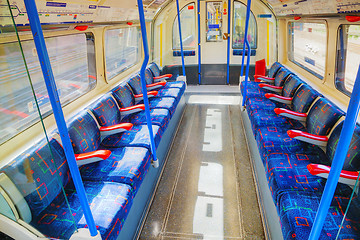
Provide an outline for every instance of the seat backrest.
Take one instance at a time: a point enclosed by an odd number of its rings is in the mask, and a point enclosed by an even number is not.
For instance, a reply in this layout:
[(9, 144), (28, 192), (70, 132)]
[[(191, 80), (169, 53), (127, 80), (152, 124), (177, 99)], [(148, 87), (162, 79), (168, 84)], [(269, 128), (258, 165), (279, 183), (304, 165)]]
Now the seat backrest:
[(311, 105), (314, 101), (314, 100), (320, 96), (321, 96), (321, 94), (306, 84), (302, 84), (296, 91), (293, 97), (292, 104), (292, 110), (296, 112), (304, 113), (308, 112)]
[(142, 90), (140, 76), (138, 73), (137, 75), (130, 77), (130, 80), (129, 78), (128, 83), (132, 90), (134, 94), (142, 94)]
[(22, 194), (30, 209), (32, 216), (38, 216), (45, 208), (49, 206), (54, 199), (61, 193), (62, 189), (70, 180), (69, 170), (63, 149), (59, 142), (53, 138), (50, 138), (49, 145), (45, 139), (44, 139), (32, 146), (14, 159), (0, 170), (6, 174), (16, 186)]
[(308, 114), (306, 121), (307, 132), (312, 134), (321, 135), (328, 135), (333, 127), (340, 117), (344, 115), (344, 112), (340, 110), (337, 106), (325, 98), (319, 98), (316, 102), (311, 108)]
[(101, 142), (100, 137), (100, 132), (98, 124), (92, 115), (88, 111), (84, 110), (78, 114), (71, 119), (68, 124), (68, 130), (72, 144), (75, 154), (85, 153), (97, 150)]
[(121, 115), (117, 102), (111, 93), (107, 93), (104, 95), (94, 103), (89, 106), (88, 109), (93, 113), (96, 118), (96, 119), (100, 126), (110, 126), (121, 123)]
[[(134, 94), (131, 88), (127, 82), (123, 82), (121, 83), (111, 91), (117, 102), (120, 107), (120, 108), (124, 108), (129, 107), (135, 105), (135, 101)], [(137, 94), (139, 93), (134, 93)]]
[(161, 72), (158, 66), (155, 62), (154, 62), (150, 64), (148, 68), (150, 69), (154, 77), (160, 76), (161, 74)]
[[(349, 148), (347, 153), (343, 167), (343, 170), (354, 171), (359, 171), (360, 169), (360, 128), (359, 124), (356, 124)], [(330, 138), (329, 138), (327, 146), (326, 153), (331, 163), (334, 159), (335, 152), (339, 141), (340, 135), (344, 122), (341, 122), (341, 123), (337, 125), (331, 134)]]
[(269, 70), (269, 72), (268, 77), (273, 78), (274, 78), (280, 68), (284, 66), (278, 62), (275, 62), (271, 67)]
[(282, 96), (287, 97), (293, 97), (294, 94), (299, 86), (304, 83), (300, 78), (295, 75), (291, 75), (285, 80), (282, 91)]
[(289, 76), (289, 75), (293, 73), (291, 72), (287, 69), (283, 67), (281, 67), (278, 71), (275, 77), (275, 81), (274, 84), (275, 86), (279, 86), (279, 87), (283, 86), (283, 85), (285, 81)]
[(147, 85), (150, 84), (154, 83), (153, 77), (152, 73), (148, 67), (145, 71), (145, 80)]

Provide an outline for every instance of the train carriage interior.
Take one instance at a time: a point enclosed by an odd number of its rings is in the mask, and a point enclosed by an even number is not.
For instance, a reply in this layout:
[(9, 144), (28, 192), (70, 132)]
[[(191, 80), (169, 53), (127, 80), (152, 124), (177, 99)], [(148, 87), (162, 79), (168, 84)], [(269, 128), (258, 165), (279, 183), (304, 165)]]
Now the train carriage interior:
[(360, 2), (356, 0), (34, 0), (0, 0), (0, 92), (0, 239), (93, 239), (144, 240), (197, 239), (217, 240), (228, 239), (344, 239), (360, 239), (360, 200), (359, 196), (360, 145)]

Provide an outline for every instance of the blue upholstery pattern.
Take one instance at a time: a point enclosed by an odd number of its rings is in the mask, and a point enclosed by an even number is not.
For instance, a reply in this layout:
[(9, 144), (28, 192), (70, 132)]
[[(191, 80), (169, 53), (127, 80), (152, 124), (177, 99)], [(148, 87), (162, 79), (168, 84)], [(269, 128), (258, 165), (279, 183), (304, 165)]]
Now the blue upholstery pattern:
[(310, 110), (308, 116), (306, 120), (307, 132), (312, 134), (321, 135), (328, 135), (330, 131), (335, 124), (339, 119), (340, 117), (344, 115), (344, 112), (342, 111), (336, 106), (328, 100), (324, 98), (320, 98), (314, 105)]
[[(259, 88), (247, 88), (246, 95), (247, 98), (252, 98), (256, 97), (261, 98), (265, 98), (265, 94), (268, 93), (274, 93), (270, 91), (265, 89)], [(244, 90), (242, 87), (241, 92), (244, 97)], [(243, 87), (243, 85), (240, 86)]]
[[(281, 153), (269, 154), (266, 159), (266, 174), (268, 179), (269, 187), (272, 193), (275, 204), (278, 204), (278, 196), (285, 191), (295, 191), (304, 192), (315, 191), (322, 193), (325, 187), (326, 179), (310, 174), (307, 168), (307, 165), (312, 163), (317, 164), (324, 164), (328, 166), (329, 162), (322, 150), (319, 148), (309, 154)], [(351, 193), (351, 188), (344, 184), (339, 183), (335, 193), (338, 195), (349, 196)]]
[[(147, 125), (138, 125), (134, 126), (132, 130), (117, 134), (111, 135), (105, 138), (104, 139), (101, 144), (103, 148), (108, 149), (112, 148), (129, 147), (129, 146), (136, 147), (142, 147), (146, 148), (150, 150), (150, 142), (149, 131)], [(162, 133), (163, 133), (159, 126), (153, 125), (152, 126), (154, 137), (155, 146), (158, 147), (161, 139)]]
[[(134, 93), (133, 93), (130, 86), (125, 82), (122, 82), (116, 87), (112, 90), (112, 92), (120, 107), (120, 108), (124, 108), (129, 107), (135, 105)], [(139, 94), (137, 93), (135, 93), (135, 94)]]
[(280, 68), (284, 66), (278, 62), (275, 62), (271, 67), (269, 70), (268, 77), (273, 78), (274, 78)]
[(272, 101), (266, 98), (256, 97), (252, 97), (254, 98), (248, 98), (246, 101), (247, 109), (250, 116), (251, 114), (251, 116), (256, 113), (260, 112), (260, 113), (264, 112), (275, 113), (274, 110), (276, 108), (284, 108), (289, 109), (289, 106), (285, 104), (277, 102)]
[(136, 94), (142, 94), (142, 90), (141, 83), (140, 75), (138, 74), (134, 76), (133, 76), (128, 80), (128, 84), (129, 84), (131, 88), (135, 95)]
[(296, 91), (300, 84), (304, 83), (303, 82), (300, 78), (295, 75), (291, 75), (285, 80), (282, 91), (282, 96), (287, 97), (293, 97)]
[[(355, 128), (347, 154), (345, 160), (343, 168), (344, 170), (353, 171), (359, 171), (360, 169), (360, 152), (359, 154), (360, 146), (360, 126), (357, 124)], [(326, 153), (330, 161), (332, 162), (334, 158), (336, 148), (337, 148), (338, 143), (342, 127), (344, 122), (341, 122), (340, 124), (336, 126), (329, 139), (327, 146), (327, 151)]]
[[(195, 56), (195, 50), (185, 50), (183, 51), (184, 55), (185, 56)], [(181, 57), (181, 51), (179, 51), (173, 50), (173, 56), (176, 57)]]
[(152, 72), (151, 72), (149, 68), (148, 67), (145, 71), (145, 80), (147, 85), (150, 84), (154, 83), (153, 78)]
[(98, 123), (102, 126), (110, 126), (121, 123), (121, 114), (119, 110), (118, 106), (114, 99), (110, 93), (108, 93), (104, 95), (98, 100), (88, 108), (93, 113), (96, 118)]
[(279, 87), (283, 86), (285, 81), (289, 76), (289, 75), (294, 74), (287, 69), (283, 67), (284, 68), (280, 68), (277, 73), (275, 77), (274, 85)]
[[(67, 162), (61, 145), (54, 139), (50, 139), (50, 146), (54, 158), (53, 159), (47, 141), (43, 140), (28, 149), (0, 170), (5, 173), (19, 189), (28, 204), (33, 216), (37, 215), (45, 209), (55, 199), (57, 195), (61, 194), (61, 186), (65, 186), (69, 180), (70, 176), (69, 175)], [(27, 182), (29, 184), (23, 184)]]
[[(151, 121), (153, 125), (156, 125), (161, 127), (162, 133), (166, 128), (171, 118), (170, 113), (168, 110), (164, 109), (151, 109), (150, 111)], [(134, 124), (135, 125), (143, 125), (147, 124), (146, 119), (146, 115), (145, 111), (144, 111), (137, 113), (128, 115), (121, 121), (125, 122), (129, 122)]]
[(172, 97), (176, 99), (177, 101), (177, 103), (180, 99), (182, 95), (181, 89), (177, 88), (163, 88), (159, 90), (158, 89), (158, 93), (157, 97)]
[[(157, 108), (163, 109), (167, 109), (170, 113), (171, 116), (174, 113), (178, 103), (175, 98), (168, 97), (164, 97), (162, 98), (151, 98), (149, 102), (150, 109), (159, 109)], [(143, 104), (143, 101), (140, 101), (139, 104)]]
[[(121, 183), (105, 182), (90, 182), (84, 181), (84, 186), (94, 220), (98, 231), (101, 233), (102, 239), (115, 240), (123, 226), (124, 223), (132, 204), (132, 192), (130, 186)], [(66, 203), (64, 196), (61, 194), (42, 212), (38, 216), (34, 217), (31, 224), (47, 236), (52, 238), (65, 239), (69, 239), (75, 231), (74, 223), (79, 228), (87, 227), (83, 212), (73, 184), (68, 184), (65, 189), (66, 194), (71, 208), (71, 213)]]
[(132, 187), (133, 195), (134, 197), (138, 190), (149, 168), (151, 162), (150, 157), (149, 150), (145, 148), (135, 147), (126, 147), (122, 148), (116, 148), (110, 149), (112, 153), (106, 160), (100, 161), (93, 163), (81, 166), (80, 168), (80, 172), (83, 180), (87, 181), (104, 182), (114, 182), (123, 183), (128, 185)]
[(314, 150), (315, 146), (305, 143), (296, 139), (291, 138), (288, 136), (286, 131), (289, 129), (294, 129), (288, 125), (284, 125), (279, 127), (273, 126), (265, 127), (261, 127), (257, 130), (256, 135), (256, 139), (261, 157), (264, 159), (268, 154), (273, 153), (295, 152), (304, 153), (310, 152)]
[(311, 105), (316, 98), (320, 96), (320, 94), (315, 90), (306, 84), (303, 84), (295, 93), (294, 98), (293, 96), (292, 107), (293, 111), (303, 113), (309, 112), (308, 111)]
[[(302, 192), (301, 194), (292, 191), (283, 193), (280, 198), (280, 219), (282, 226), (282, 230), (284, 239), (308, 239), (319, 204), (321, 198), (320, 194), (312, 192)], [(333, 199), (322, 230), (319, 239), (335, 239), (345, 211), (349, 201), (348, 197), (340, 197), (335, 195)], [(360, 239), (359, 226), (360, 220), (359, 215), (360, 209), (358, 196), (351, 202), (350, 209), (345, 219), (343, 227), (340, 233), (339, 239)]]
[(100, 132), (97, 124), (93, 117), (86, 111), (82, 111), (72, 119), (68, 125), (68, 130), (69, 134), (75, 154), (85, 153), (97, 150), (100, 144)]
[(158, 66), (154, 61), (153, 63), (151, 63), (148, 67), (151, 71), (154, 77), (160, 76), (161, 74), (161, 72)]

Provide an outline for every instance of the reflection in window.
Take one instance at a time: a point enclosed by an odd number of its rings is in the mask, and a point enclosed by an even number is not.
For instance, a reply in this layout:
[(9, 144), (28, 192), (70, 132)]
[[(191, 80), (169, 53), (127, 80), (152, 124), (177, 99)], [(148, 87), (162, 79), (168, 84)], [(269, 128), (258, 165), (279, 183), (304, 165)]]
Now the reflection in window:
[(299, 65), (316, 76), (321, 79), (324, 77), (325, 71), (325, 64), (327, 36), (327, 32), (325, 24), (317, 23), (311, 23), (293, 22), (289, 24), (290, 31), (292, 35), (290, 39), (290, 43), (289, 60)]
[[(0, 45), (0, 67), (2, 75), (0, 82), (0, 144), (14, 136), (39, 120), (39, 116), (29, 82), (18, 42), (6, 43)], [(62, 105), (64, 105), (70, 102), (89, 91), (95, 86), (96, 82), (94, 43), (92, 34), (87, 33), (46, 38), (45, 40), (58, 92)], [(51, 113), (51, 108), (46, 88), (37, 55), (36, 49), (33, 40), (23, 41), (22, 45), (39, 106), (43, 115), (47, 115)]]
[(337, 63), (337, 69), (335, 82), (338, 89), (348, 95), (350, 95), (352, 91), (359, 66), (360, 62), (360, 25), (341, 25), (338, 32)]
[(105, 33), (105, 50), (106, 72), (106, 78), (109, 80), (113, 78), (122, 72), (139, 62), (140, 58), (140, 43), (139, 28), (135, 27), (130, 27), (132, 28), (127, 28), (107, 30)]
[[(241, 49), (243, 48), (245, 29), (246, 11), (246, 7), (247, 6), (242, 3), (235, 1), (234, 4), (233, 35), (233, 49)], [(251, 48), (253, 49), (257, 48), (257, 43), (256, 45), (257, 37), (257, 30), (255, 18), (252, 12), (251, 12), (249, 21), (248, 38), (249, 43)]]
[[(187, 5), (180, 11), (180, 16), (182, 36), (183, 45), (184, 49), (193, 49), (195, 48), (197, 44), (196, 40), (195, 15), (195, 7), (194, 3), (191, 3)], [(175, 19), (173, 25), (173, 50), (179, 50), (180, 48), (180, 43), (179, 32), (177, 15), (176, 14)]]

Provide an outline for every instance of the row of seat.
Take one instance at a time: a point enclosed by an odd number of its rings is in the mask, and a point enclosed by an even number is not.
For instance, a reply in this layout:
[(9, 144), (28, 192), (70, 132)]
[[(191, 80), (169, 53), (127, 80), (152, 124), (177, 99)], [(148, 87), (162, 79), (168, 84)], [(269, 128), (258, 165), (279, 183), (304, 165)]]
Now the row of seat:
[[(277, 62), (270, 68), (268, 76), (255, 76), (255, 81), (241, 82), (241, 90), (244, 97), (246, 96), (246, 108), (264, 167), (269, 187), (279, 216), (284, 239), (308, 239), (326, 181), (332, 162), (336, 161), (334, 156), (343, 124), (345, 113), (330, 101), (281, 64)], [(351, 196), (353, 186), (360, 170), (360, 126), (357, 125), (354, 132), (339, 182), (321, 234), (320, 239), (335, 239)], [(360, 200), (355, 193), (340, 233), (339, 239), (360, 239)], [(247, 91), (244, 93), (245, 83)]]
[[(71, 118), (67, 123), (69, 134), (96, 226), (103, 239), (116, 239), (120, 232), (132, 205), (134, 199), (154, 159), (151, 158), (149, 131), (147, 127), (143, 101), (143, 95), (139, 73), (120, 84)], [(49, 238), (69, 239), (77, 228), (87, 227), (82, 210), (69, 170), (62, 145), (58, 133), (53, 132), (48, 145), (46, 138), (35, 144), (0, 170), (1, 179), (7, 179), (7, 183), (14, 187), (5, 189), (12, 198), (22, 219)], [(166, 129), (186, 88), (186, 83), (182, 81), (166, 82), (170, 75), (162, 75), (157, 65), (153, 63), (148, 66), (145, 73), (150, 107), (150, 112), (156, 147), (158, 146), (162, 136)], [(13, 196), (20, 196), (21, 201), (17, 200)]]

